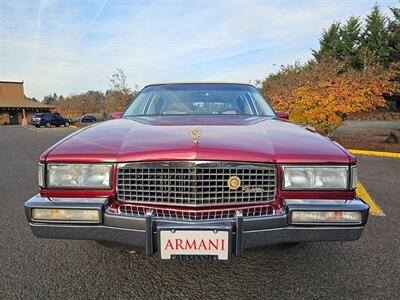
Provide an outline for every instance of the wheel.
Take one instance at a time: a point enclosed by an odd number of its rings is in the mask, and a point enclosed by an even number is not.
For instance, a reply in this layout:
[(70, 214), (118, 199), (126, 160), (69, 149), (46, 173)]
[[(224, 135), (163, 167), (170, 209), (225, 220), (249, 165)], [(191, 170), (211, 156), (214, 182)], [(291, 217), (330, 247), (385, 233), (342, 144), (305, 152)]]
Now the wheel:
[(65, 122), (64, 126), (67, 127), (71, 126), (69, 125), (71, 124), (67, 121), (68, 122)]
[(40, 128), (40, 125), (35, 125), (36, 128)]
[(52, 127), (50, 126), (52, 125), (48, 122), (44, 125), (48, 128)]
[(56, 127), (60, 127), (60, 125), (56, 125)]

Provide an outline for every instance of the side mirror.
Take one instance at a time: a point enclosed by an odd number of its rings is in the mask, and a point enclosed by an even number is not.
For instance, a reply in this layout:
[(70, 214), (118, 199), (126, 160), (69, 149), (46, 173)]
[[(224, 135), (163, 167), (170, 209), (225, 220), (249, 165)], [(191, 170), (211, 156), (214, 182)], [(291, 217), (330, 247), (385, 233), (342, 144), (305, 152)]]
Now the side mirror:
[(115, 112), (113, 113), (112, 114), (112, 119), (121, 119), (121, 118), (123, 114), (123, 112)]
[(282, 119), (287, 119), (288, 121), (289, 117), (289, 114), (286, 112), (276, 112), (277, 118)]

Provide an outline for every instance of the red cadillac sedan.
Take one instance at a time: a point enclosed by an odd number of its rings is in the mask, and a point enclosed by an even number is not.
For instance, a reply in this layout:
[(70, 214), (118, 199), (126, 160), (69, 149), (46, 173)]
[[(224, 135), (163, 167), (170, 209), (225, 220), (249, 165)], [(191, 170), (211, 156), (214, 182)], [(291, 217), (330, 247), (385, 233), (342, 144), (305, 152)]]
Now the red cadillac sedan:
[(178, 83), (146, 86), (134, 99), (123, 114), (115, 114), (116, 119), (86, 127), (68, 136), (44, 152), (40, 158), (38, 173), (40, 193), (25, 202), (27, 219), (35, 236), (46, 238), (92, 240), (108, 245), (121, 245), (141, 249), (148, 255), (158, 254), (162, 260), (230, 260), (232, 256), (241, 256), (246, 249), (265, 247), (274, 244), (295, 244), (300, 242), (358, 240), (367, 222), (369, 206), (356, 196), (357, 168), (355, 157), (338, 144), (309, 128), (289, 122), (287, 114), (275, 112), (254, 86), (244, 84), (210, 83)]

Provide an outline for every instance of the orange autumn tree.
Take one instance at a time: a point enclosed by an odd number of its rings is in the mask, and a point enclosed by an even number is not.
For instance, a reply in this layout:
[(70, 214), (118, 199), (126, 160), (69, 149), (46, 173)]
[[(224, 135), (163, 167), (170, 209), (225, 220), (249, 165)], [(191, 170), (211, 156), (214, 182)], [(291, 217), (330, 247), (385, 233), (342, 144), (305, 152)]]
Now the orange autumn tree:
[(345, 71), (345, 64), (332, 59), (328, 59), (318, 63), (312, 62), (304, 66), (298, 65), (284, 67), (273, 78), (269, 77), (263, 82), (261, 91), (269, 99), (276, 110), (289, 111), (290, 119), (294, 122), (315, 127), (319, 132), (330, 133), (341, 124), (345, 115), (356, 112), (372, 110), (386, 105), (383, 95), (390, 95), (395, 91), (394, 84), (391, 80), (394, 76), (395, 72), (394, 68), (387, 70), (375, 65), (361, 70), (350, 69)]
[(128, 85), (126, 75), (122, 69), (118, 69), (110, 78), (110, 89), (104, 93), (100, 91), (89, 91), (82, 93), (69, 96), (65, 98), (59, 99), (52, 104), (56, 104), (57, 110), (65, 116), (73, 119), (78, 118), (86, 114), (95, 114), (98, 120), (110, 119), (113, 112), (117, 112), (124, 111), (128, 104), (137, 93), (138, 86), (135, 86), (132, 90)]

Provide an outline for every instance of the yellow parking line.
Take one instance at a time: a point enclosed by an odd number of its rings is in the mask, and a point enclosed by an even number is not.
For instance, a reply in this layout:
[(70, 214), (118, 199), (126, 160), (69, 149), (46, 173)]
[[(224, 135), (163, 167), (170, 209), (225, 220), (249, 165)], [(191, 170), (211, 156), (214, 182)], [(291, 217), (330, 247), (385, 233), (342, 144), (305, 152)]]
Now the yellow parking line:
[(357, 195), (370, 206), (370, 214), (378, 216), (385, 216), (384, 212), (381, 209), (375, 202), (368, 193), (364, 187), (361, 182), (359, 182), (356, 189)]
[(78, 128), (78, 127), (74, 125), (71, 125), (68, 127), (73, 128)]
[(363, 150), (352, 149), (348, 149), (351, 153), (355, 154), (373, 156), (389, 157), (396, 158), (400, 158), (400, 153), (388, 152), (375, 151)]

